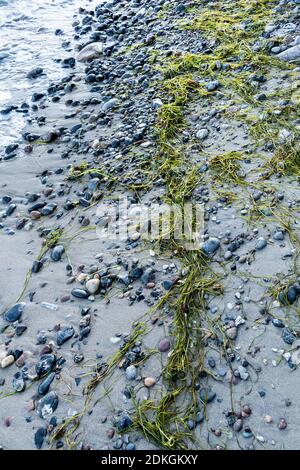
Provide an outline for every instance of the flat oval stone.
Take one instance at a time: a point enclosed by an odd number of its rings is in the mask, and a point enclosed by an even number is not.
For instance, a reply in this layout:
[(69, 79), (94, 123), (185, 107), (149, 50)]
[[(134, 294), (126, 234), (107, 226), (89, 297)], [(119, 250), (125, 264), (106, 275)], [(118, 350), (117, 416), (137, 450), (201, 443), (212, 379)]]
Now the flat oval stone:
[(8, 367), (9, 366), (15, 362), (15, 359), (13, 355), (9, 355), (7, 356), (3, 359), (2, 359), (1, 363), (1, 367), (4, 368)]
[(264, 249), (267, 245), (267, 241), (263, 238), (261, 238), (263, 237), (259, 238), (257, 243), (255, 247), (257, 249), (255, 250), (260, 250)]
[(156, 383), (156, 382), (155, 378), (151, 377), (147, 377), (146, 379), (145, 377), (144, 384), (145, 386), (149, 388), (155, 385)]
[(85, 289), (75, 288), (73, 289), (72, 289), (71, 293), (74, 297), (81, 298), (86, 298), (90, 295), (89, 294)]
[(162, 339), (158, 344), (158, 350), (161, 352), (167, 352), (170, 348), (171, 344), (169, 340), (166, 338)]
[(199, 393), (200, 399), (203, 403), (208, 403), (212, 402), (215, 398), (216, 397), (216, 393), (211, 390), (207, 388), (202, 388)]
[(24, 309), (25, 303), (20, 303), (16, 304), (6, 312), (5, 311), (4, 317), (6, 321), (10, 322), (14, 322), (20, 319), (22, 315)]
[(56, 262), (60, 260), (65, 250), (64, 246), (62, 245), (56, 245), (52, 250), (51, 255), (51, 259)]
[(131, 365), (127, 367), (125, 372), (126, 374), (126, 378), (129, 380), (135, 380), (137, 376), (137, 368), (133, 365)]

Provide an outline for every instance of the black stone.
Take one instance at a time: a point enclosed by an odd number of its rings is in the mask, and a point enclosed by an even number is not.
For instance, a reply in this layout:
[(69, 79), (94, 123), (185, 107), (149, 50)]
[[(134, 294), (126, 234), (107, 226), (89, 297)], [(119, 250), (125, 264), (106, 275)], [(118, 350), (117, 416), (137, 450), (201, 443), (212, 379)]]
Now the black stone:
[(37, 405), (37, 411), (40, 417), (44, 419), (45, 419), (54, 412), (57, 408), (59, 400), (57, 395), (56, 392), (52, 391), (53, 392), (50, 392), (42, 398), (39, 401)]
[(4, 317), (6, 321), (10, 322), (14, 322), (20, 319), (22, 315), (24, 308), (24, 304), (20, 303), (18, 304), (16, 304), (10, 309), (6, 312), (5, 311)]
[(36, 365), (36, 372), (39, 377), (40, 377), (52, 371), (56, 363), (56, 356), (53, 354), (46, 354), (41, 356), (39, 361)]
[(43, 396), (44, 395), (47, 393), (48, 393), (50, 386), (53, 381), (55, 377), (55, 372), (51, 372), (39, 385), (38, 390), (39, 395)]
[(75, 332), (73, 327), (72, 326), (70, 327), (66, 327), (59, 331), (57, 335), (57, 344), (60, 346), (64, 344), (67, 341), (73, 336)]
[(89, 295), (87, 291), (83, 289), (77, 288), (73, 288), (75, 289), (72, 289), (71, 293), (74, 297), (81, 298), (87, 298)]
[(122, 431), (130, 427), (133, 423), (130, 417), (126, 415), (124, 415), (117, 421), (116, 426), (118, 430), (118, 431)]
[(39, 428), (36, 432), (34, 438), (35, 445), (37, 449), (41, 449), (45, 438), (47, 434), (47, 430), (44, 428)]
[(63, 245), (58, 245), (54, 247), (51, 252), (51, 259), (56, 262), (60, 260), (65, 250)]

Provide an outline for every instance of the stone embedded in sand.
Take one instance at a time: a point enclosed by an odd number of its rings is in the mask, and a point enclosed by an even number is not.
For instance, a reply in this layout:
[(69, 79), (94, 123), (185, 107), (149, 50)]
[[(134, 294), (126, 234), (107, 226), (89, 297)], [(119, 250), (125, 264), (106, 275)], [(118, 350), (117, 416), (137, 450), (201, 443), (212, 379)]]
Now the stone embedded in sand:
[(205, 388), (205, 387), (201, 389), (199, 393), (200, 400), (204, 403), (210, 403), (215, 399), (216, 395), (217, 394), (210, 389), (211, 388)]
[(145, 386), (149, 388), (155, 385), (156, 383), (156, 382), (155, 378), (151, 377), (147, 377), (146, 379), (145, 377), (144, 384)]
[(167, 352), (170, 348), (171, 344), (169, 340), (166, 338), (162, 339), (158, 344), (158, 350), (161, 352)]
[(237, 329), (236, 327), (232, 327), (227, 330), (226, 331), (226, 336), (230, 339), (234, 340), (236, 338), (237, 334)]
[(111, 99), (107, 101), (102, 105), (102, 111), (106, 112), (113, 109), (117, 107), (118, 103), (118, 100), (114, 99)]
[(88, 281), (87, 281), (85, 286), (87, 290), (90, 294), (94, 294), (98, 292), (100, 285), (100, 280), (98, 279), (92, 279)]
[(287, 62), (291, 62), (295, 61), (300, 60), (300, 45), (296, 45), (278, 54), (277, 57), (282, 60)]
[(4, 317), (6, 321), (10, 322), (14, 322), (20, 319), (24, 309), (25, 303), (19, 303), (17, 304), (16, 304), (7, 311), (5, 312)]
[(1, 368), (5, 368), (9, 366), (14, 363), (15, 360), (13, 355), (9, 355), (5, 357), (1, 362)]
[(255, 245), (256, 250), (260, 250), (264, 249), (267, 245), (267, 240), (262, 237), (260, 237), (257, 242), (256, 247)]
[(273, 422), (273, 420), (272, 416), (268, 415), (265, 415), (264, 419), (265, 423), (269, 424)]
[(103, 53), (103, 43), (99, 42), (95, 42), (89, 44), (82, 49), (79, 53), (77, 57), (77, 61), (80, 62), (89, 62), (100, 57)]
[(209, 133), (210, 132), (206, 129), (205, 128), (198, 130), (198, 132), (196, 134), (196, 138), (201, 141), (206, 139), (208, 137)]
[(206, 241), (202, 243), (201, 243), (200, 247), (202, 250), (206, 255), (213, 255), (217, 250), (220, 246), (220, 241), (215, 237), (211, 237)]
[(40, 450), (43, 444), (45, 438), (47, 434), (47, 430), (44, 428), (39, 428), (36, 432), (34, 436), (34, 440), (36, 447), (36, 448)]

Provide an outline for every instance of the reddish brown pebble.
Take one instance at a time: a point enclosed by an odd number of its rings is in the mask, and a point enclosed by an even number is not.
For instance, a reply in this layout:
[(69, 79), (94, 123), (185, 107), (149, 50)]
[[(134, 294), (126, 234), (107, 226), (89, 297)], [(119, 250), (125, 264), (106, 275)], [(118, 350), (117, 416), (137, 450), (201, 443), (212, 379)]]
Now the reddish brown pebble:
[(283, 430), (287, 428), (287, 423), (285, 419), (283, 418), (282, 417), (279, 421), (278, 428), (279, 430)]
[(26, 356), (23, 352), (20, 357), (17, 359), (15, 363), (19, 368), (24, 366), (26, 358)]
[(52, 195), (53, 189), (54, 188), (46, 188), (43, 192), (43, 193), (46, 197), (50, 195), (51, 193)]
[(61, 300), (62, 303), (66, 302), (70, 300), (70, 296), (68, 295), (66, 295), (62, 297)]
[(52, 347), (48, 345), (45, 345), (40, 352), (40, 356), (41, 355), (52, 353)]
[(154, 288), (156, 284), (154, 282), (151, 282), (147, 283), (146, 287), (152, 289), (150, 288)]
[(35, 404), (33, 400), (30, 400), (30, 401), (26, 403), (25, 407), (28, 412), (29, 410), (29, 412), (34, 410), (35, 408)]
[(37, 220), (41, 217), (41, 213), (38, 211), (32, 211), (30, 214), (30, 218), (33, 220)]

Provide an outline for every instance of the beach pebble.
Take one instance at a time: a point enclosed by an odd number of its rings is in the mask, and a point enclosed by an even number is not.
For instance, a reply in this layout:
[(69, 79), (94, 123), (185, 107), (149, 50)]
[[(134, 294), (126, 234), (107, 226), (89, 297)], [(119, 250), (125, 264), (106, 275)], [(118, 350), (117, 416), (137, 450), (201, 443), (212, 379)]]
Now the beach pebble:
[(283, 328), (285, 329), (282, 329), (282, 334), (281, 336), (283, 340), (286, 344), (292, 345), (295, 340), (295, 336), (294, 335), (291, 331), (291, 330), (287, 328)]
[(269, 424), (273, 422), (273, 420), (272, 416), (268, 415), (265, 415), (264, 419), (265, 423)]
[(226, 330), (226, 335), (229, 339), (234, 340), (237, 336), (237, 327), (233, 326), (235, 327), (232, 327)]
[(215, 398), (216, 397), (216, 393), (211, 390), (210, 388), (202, 388), (199, 393), (200, 399), (203, 403), (211, 403)]
[(58, 396), (55, 391), (51, 391), (38, 401), (37, 408), (37, 412), (41, 418), (45, 419), (52, 414), (53, 414), (57, 407), (59, 401)]
[(267, 245), (267, 241), (262, 237), (260, 237), (257, 242), (255, 248), (257, 249), (255, 250), (260, 250), (264, 249)]
[(220, 242), (217, 238), (213, 237), (211, 237), (206, 241), (200, 244), (200, 247), (205, 254), (207, 255), (211, 255), (215, 253), (218, 249), (220, 246)]
[(4, 317), (6, 321), (10, 322), (14, 322), (20, 319), (22, 315), (24, 308), (25, 304), (23, 303), (19, 303), (17, 304), (16, 304), (7, 311), (5, 312)]
[(135, 380), (137, 376), (137, 368), (133, 365), (131, 365), (127, 367), (125, 371), (126, 375), (126, 378), (129, 380)]
[(160, 340), (158, 344), (158, 350), (161, 352), (165, 352), (169, 351), (171, 345), (170, 341), (166, 338)]
[(85, 286), (87, 290), (90, 294), (96, 294), (98, 292), (100, 285), (100, 280), (98, 279), (92, 279), (88, 281), (87, 281)]
[(54, 247), (51, 252), (51, 259), (56, 262), (61, 260), (61, 258), (65, 250), (63, 245), (58, 245)]
[(287, 427), (287, 421), (283, 418), (282, 417), (279, 421), (278, 425), (278, 429), (281, 430), (285, 430)]
[(6, 356), (3, 360), (2, 358), (1, 364), (1, 368), (5, 368), (9, 366), (15, 362), (15, 359), (13, 355), (10, 355)]
[(39, 395), (43, 396), (44, 395), (47, 393), (48, 393), (50, 386), (53, 381), (55, 377), (55, 373), (53, 372), (52, 372), (40, 383), (38, 387), (38, 391)]
[(201, 141), (205, 140), (208, 136), (209, 135), (209, 131), (207, 129), (203, 128), (203, 129), (198, 130), (196, 134), (196, 138)]
[(56, 356), (53, 354), (42, 354), (38, 362), (35, 367), (37, 375), (40, 377), (52, 371), (56, 363)]
[(47, 430), (44, 428), (39, 428), (36, 432), (34, 436), (34, 442), (37, 449), (39, 450), (42, 448), (44, 440), (47, 434)]
[(103, 43), (99, 42), (95, 42), (89, 44), (83, 48), (81, 50), (78, 54), (77, 57), (77, 61), (80, 62), (89, 62), (100, 57), (103, 53)]
[(151, 377), (148, 377), (144, 379), (144, 385), (149, 388), (155, 385), (156, 383), (156, 382), (155, 378)]
[(12, 386), (15, 391), (19, 393), (19, 392), (23, 392), (25, 389), (26, 385), (21, 372), (17, 372), (14, 376), (12, 383)]
[(84, 299), (88, 297), (89, 295), (89, 294), (86, 290), (78, 288), (74, 288), (73, 290), (72, 288), (71, 294), (75, 297)]
[(124, 415), (116, 422), (116, 426), (119, 432), (123, 431), (132, 425), (133, 423), (131, 419), (128, 415)]
[(60, 346), (64, 344), (67, 341), (73, 336), (75, 332), (73, 327), (72, 326), (70, 327), (65, 327), (58, 332), (57, 337), (57, 345)]

